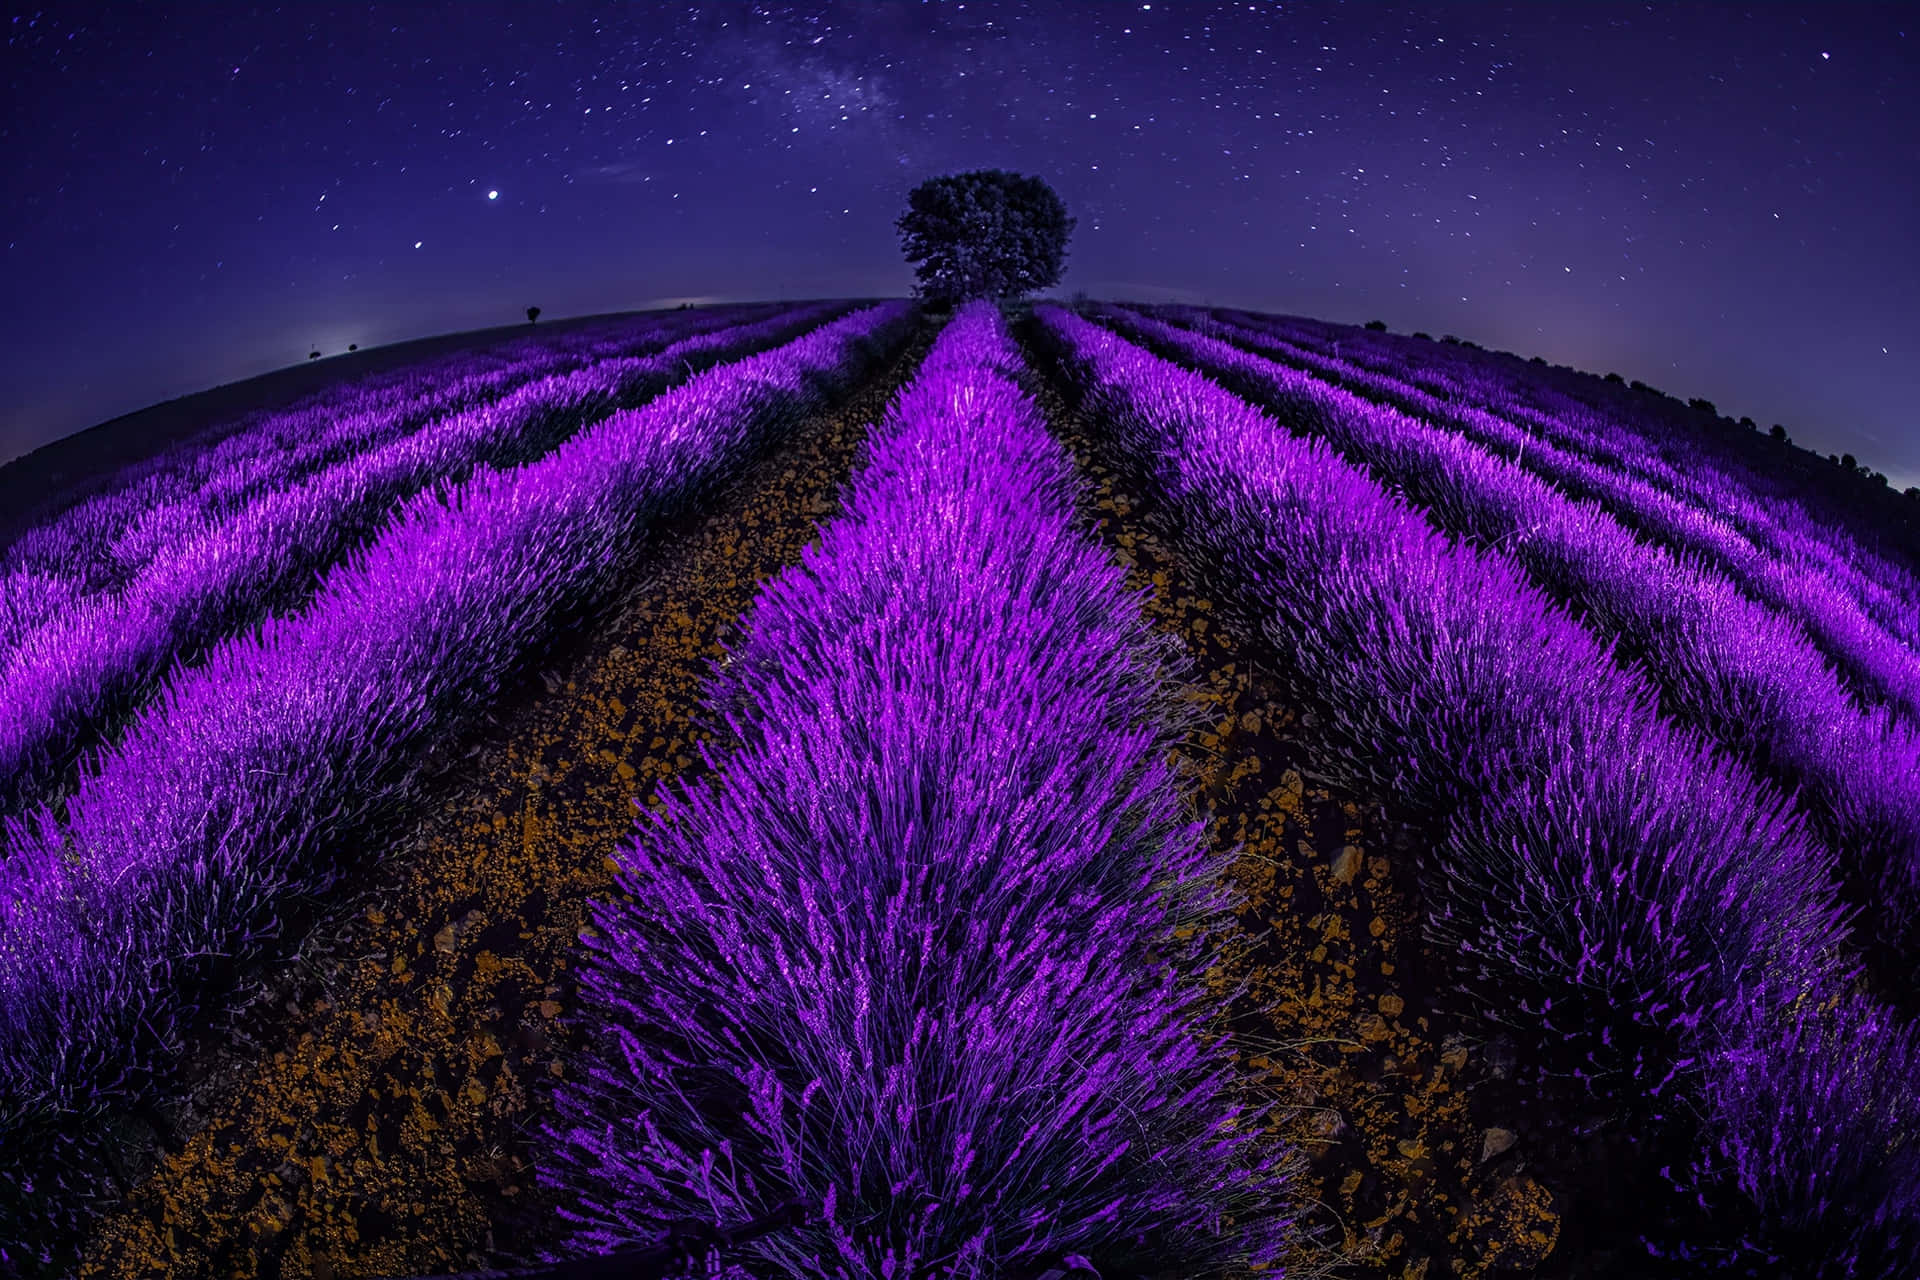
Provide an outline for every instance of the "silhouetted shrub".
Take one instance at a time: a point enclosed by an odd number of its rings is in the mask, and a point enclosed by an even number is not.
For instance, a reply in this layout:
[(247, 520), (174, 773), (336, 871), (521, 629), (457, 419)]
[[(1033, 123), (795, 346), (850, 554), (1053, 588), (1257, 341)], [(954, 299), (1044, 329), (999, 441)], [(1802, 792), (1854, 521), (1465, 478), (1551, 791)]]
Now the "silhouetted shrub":
[(1604, 376), (1604, 380), (1609, 383), (1620, 384), (1624, 383), (1624, 378), (1616, 372), (1609, 372)]
[(1842, 453), (1837, 460), (1842, 468), (1848, 471), (1853, 471), (1857, 469), (1857, 462), (1854, 456), (1850, 453)]
[(1839, 455), (1831, 452), (1828, 456), (1829, 462), (1837, 466), (1841, 465), (1841, 460)]
[(1547, 363), (1543, 357), (1536, 355), (1529, 358), (1529, 363), (1543, 366)]
[(1443, 334), (1440, 340), (1444, 344), (1459, 345), (1461, 341), (1456, 335), (1450, 334)]
[(1769, 433), (1772, 439), (1785, 443), (1788, 439), (1788, 433), (1783, 425), (1776, 423), (1771, 428)]
[(1689, 407), (1705, 414), (1717, 416), (1717, 408), (1711, 400), (1695, 396), (1687, 401)]
[(358, 351), (357, 343), (350, 343), (347, 350), (350, 352)]
[(526, 310), (527, 319), (530, 324), (536, 323), (538, 317), (541, 312), (541, 308), (537, 306), (529, 306)]
[(309, 353), (309, 359), (318, 359), (321, 355), (321, 351), (315, 350)]
[(1364, 326), (1366, 330), (1377, 332), (1385, 332), (1388, 326), (1382, 321), (1376, 320), (1368, 321)]
[(1431, 341), (1432, 339), (1430, 334), (1420, 331), (1414, 331), (1411, 336), (1417, 339), (1421, 339)]
[(1017, 298), (1059, 282), (1069, 234), (1076, 224), (1055, 192), (1043, 180), (1002, 170), (978, 170), (927, 179), (909, 193), (909, 211), (896, 221), (906, 258), (915, 265), (916, 294), (925, 300), (945, 302), (981, 298)]
[(1905, 496), (1920, 503), (1920, 487), (1915, 487), (1911, 486), (1904, 490)]
[(1743, 415), (1738, 421), (1741, 426), (1749, 430), (1757, 430), (1757, 425), (1751, 417)]

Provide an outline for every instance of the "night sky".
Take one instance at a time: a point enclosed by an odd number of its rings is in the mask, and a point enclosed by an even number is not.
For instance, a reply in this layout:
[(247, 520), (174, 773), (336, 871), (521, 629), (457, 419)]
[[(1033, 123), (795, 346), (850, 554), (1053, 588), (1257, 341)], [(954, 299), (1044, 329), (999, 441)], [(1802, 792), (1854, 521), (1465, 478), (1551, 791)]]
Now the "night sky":
[(1904, 488), (1920, 471), (1920, 6), (1266, 3), (543, 4), (460, 2), (393, 5), (69, 5), (9, 14), (0, 145), (8, 191), (0, 206), (0, 460), (141, 405), (331, 352), (516, 320), (533, 303), (551, 317), (706, 300), (907, 294), (913, 282), (892, 225), (912, 184), (943, 171), (998, 166), (1044, 177), (1079, 219), (1058, 295), (1196, 301), (1444, 333), (1713, 401), (1824, 452), (1850, 451)]

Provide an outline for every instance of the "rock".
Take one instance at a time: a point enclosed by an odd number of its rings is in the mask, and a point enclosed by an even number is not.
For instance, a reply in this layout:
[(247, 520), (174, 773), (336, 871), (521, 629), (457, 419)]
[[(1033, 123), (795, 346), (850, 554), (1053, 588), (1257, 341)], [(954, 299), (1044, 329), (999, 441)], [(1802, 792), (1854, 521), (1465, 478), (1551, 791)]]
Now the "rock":
[(1510, 1149), (1517, 1140), (1517, 1135), (1503, 1128), (1493, 1127), (1484, 1131), (1480, 1160), (1484, 1162)]
[(1335, 882), (1343, 884), (1351, 882), (1357, 873), (1361, 862), (1361, 851), (1356, 846), (1346, 845), (1339, 850), (1332, 863), (1331, 874)]

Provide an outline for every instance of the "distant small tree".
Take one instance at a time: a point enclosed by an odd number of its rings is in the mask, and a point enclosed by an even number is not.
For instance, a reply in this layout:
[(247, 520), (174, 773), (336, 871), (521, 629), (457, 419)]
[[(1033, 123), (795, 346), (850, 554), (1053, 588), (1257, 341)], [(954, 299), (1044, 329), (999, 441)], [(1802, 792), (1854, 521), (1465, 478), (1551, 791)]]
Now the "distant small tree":
[(357, 351), (357, 343), (350, 343), (348, 347), (349, 352)]
[(1868, 470), (1867, 473), (1869, 479), (1874, 483), (1880, 486), (1886, 487), (1890, 486), (1890, 482), (1884, 474), (1877, 471)]
[(1920, 486), (1911, 486), (1904, 490), (1904, 495), (1908, 498), (1920, 503)]
[(1529, 364), (1545, 365), (1547, 363), (1544, 358), (1538, 355), (1535, 355), (1529, 358)]
[(1378, 332), (1385, 332), (1387, 329), (1385, 322), (1378, 320), (1371, 320), (1364, 325), (1365, 329), (1369, 331)]
[(978, 170), (927, 179), (908, 193), (909, 210), (896, 221), (906, 258), (915, 265), (918, 296), (937, 305), (979, 298), (1014, 299), (1059, 283), (1069, 235), (1076, 224), (1055, 192), (1043, 180), (1002, 170)]
[(1850, 472), (1857, 469), (1857, 462), (1854, 456), (1850, 453), (1843, 453), (1838, 460), (1840, 466), (1845, 470)]
[(1461, 340), (1456, 335), (1450, 334), (1443, 334), (1440, 340), (1443, 344), (1459, 345)]
[(1757, 430), (1757, 425), (1751, 417), (1743, 415), (1738, 421), (1740, 426), (1750, 431)]
[(321, 352), (318, 350), (314, 350), (309, 353), (309, 360), (321, 358)]
[(1833, 465), (1840, 466), (1840, 456), (1835, 453), (1830, 453), (1828, 459)]
[(1711, 400), (1699, 397), (1688, 399), (1688, 407), (1705, 414), (1717, 416), (1717, 408)]
[(1415, 331), (1410, 335), (1414, 338), (1432, 341), (1431, 335), (1421, 331)]
[(1622, 375), (1615, 372), (1609, 372), (1604, 377), (1604, 381), (1616, 384), (1624, 384), (1625, 380)]
[(537, 306), (530, 306), (525, 310), (529, 324), (535, 324), (541, 312), (541, 308)]
[(1788, 434), (1784, 425), (1776, 423), (1770, 429), (1769, 433), (1772, 439), (1779, 442), (1786, 442), (1788, 438)]

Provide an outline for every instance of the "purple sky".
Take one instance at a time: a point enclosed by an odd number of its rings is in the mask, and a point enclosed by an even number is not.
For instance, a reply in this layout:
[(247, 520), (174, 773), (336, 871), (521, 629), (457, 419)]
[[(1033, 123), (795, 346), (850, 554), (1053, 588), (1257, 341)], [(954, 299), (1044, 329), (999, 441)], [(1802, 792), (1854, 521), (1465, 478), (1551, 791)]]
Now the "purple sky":
[(551, 317), (708, 299), (904, 294), (912, 283), (891, 224), (917, 180), (957, 169), (1000, 166), (1045, 177), (1079, 218), (1061, 294), (1202, 301), (1447, 334), (1711, 399), (1824, 452), (1848, 451), (1902, 485), (1920, 484), (1920, 55), (1920, 8), (1910, 5), (1191, 3), (546, 4), (479, 0), (382, 6), (119, 3), (9, 14), (0, 144), (9, 191), (0, 208), (0, 459), (154, 401), (344, 348), (513, 321), (532, 303)]

